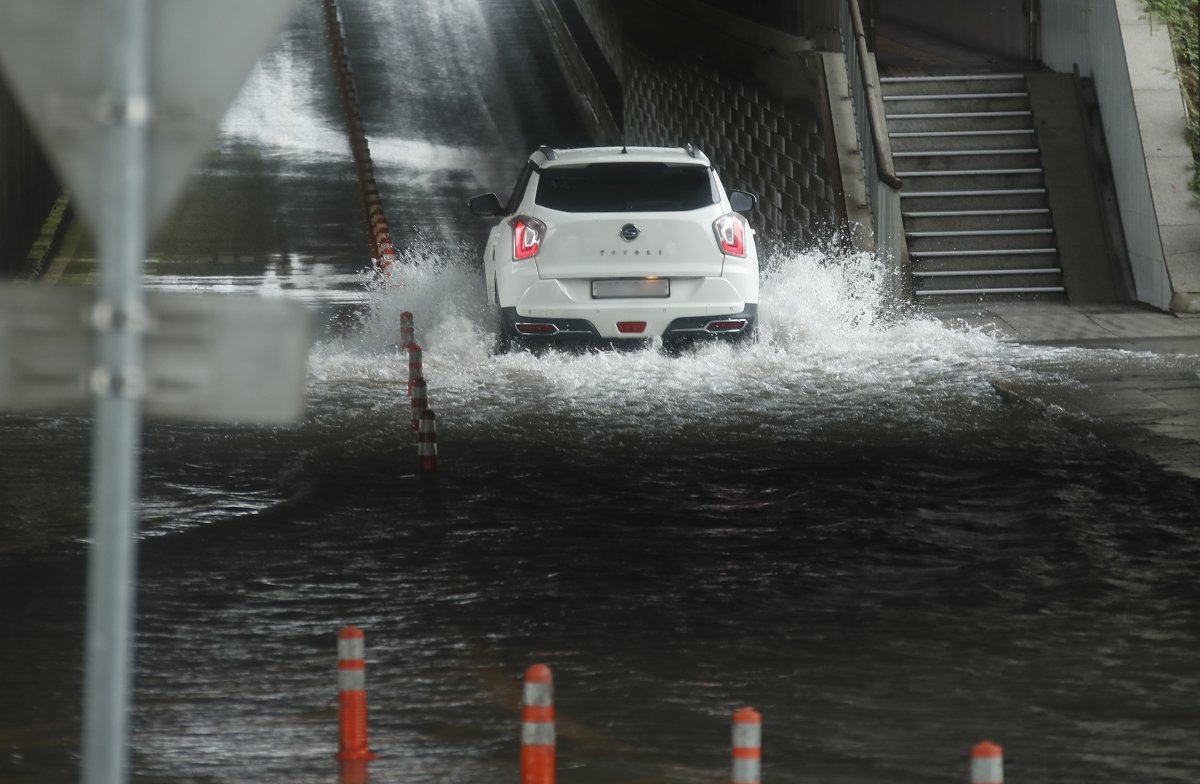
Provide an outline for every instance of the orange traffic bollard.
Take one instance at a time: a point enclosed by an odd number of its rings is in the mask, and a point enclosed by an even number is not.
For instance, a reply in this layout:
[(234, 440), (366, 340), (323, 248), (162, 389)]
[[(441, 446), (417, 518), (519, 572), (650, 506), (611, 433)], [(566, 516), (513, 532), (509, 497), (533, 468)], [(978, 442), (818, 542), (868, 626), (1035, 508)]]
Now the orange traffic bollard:
[(982, 740), (971, 748), (970, 757), (970, 784), (1003, 784), (1003, 754), (1002, 747), (995, 743), (988, 740)]
[(339, 751), (336, 758), (343, 760), (368, 760), (376, 757), (367, 748), (367, 722), (365, 680), (365, 647), (363, 630), (349, 624), (338, 632), (339, 742)]
[(545, 664), (533, 664), (526, 670), (524, 681), (524, 694), (522, 712), (522, 737), (520, 763), (520, 784), (553, 784), (555, 779), (555, 729), (552, 673)]
[(369, 778), (367, 767), (368, 767), (368, 760), (342, 760), (339, 764), (339, 771), (337, 784), (368, 784)]
[(419, 467), (423, 473), (434, 473), (437, 469), (436, 418), (432, 409), (425, 408), (420, 415), (417, 446)]
[(761, 777), (761, 714), (752, 708), (746, 707), (734, 711), (732, 718), (732, 784), (759, 784)]

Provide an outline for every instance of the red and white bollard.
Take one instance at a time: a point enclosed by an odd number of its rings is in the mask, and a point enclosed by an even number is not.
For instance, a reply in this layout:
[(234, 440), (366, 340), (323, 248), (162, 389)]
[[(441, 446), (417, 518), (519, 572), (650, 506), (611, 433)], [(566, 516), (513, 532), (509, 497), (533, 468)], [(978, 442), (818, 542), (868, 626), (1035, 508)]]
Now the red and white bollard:
[(427, 389), (427, 384), (424, 378), (418, 378), (412, 382), (411, 403), (411, 414), (410, 429), (415, 431), (418, 430), (422, 412), (428, 408)]
[(734, 711), (732, 718), (732, 771), (731, 780), (732, 784), (759, 784), (761, 777), (761, 714), (752, 708), (746, 707)]
[(408, 347), (409, 358), (408, 395), (412, 395), (414, 383), (417, 379), (423, 378), (423, 357), (421, 345), (414, 343), (410, 343)]
[(405, 311), (400, 314), (400, 347), (405, 348), (416, 343), (413, 318), (413, 314), (409, 311)]
[(363, 630), (349, 624), (338, 632), (339, 742), (339, 751), (336, 758), (343, 760), (368, 760), (376, 757), (367, 748), (367, 721), (365, 679), (365, 647)]
[(520, 763), (520, 784), (555, 784), (555, 722), (553, 702), (553, 684), (551, 670), (545, 664), (533, 664), (525, 672), (522, 714), (522, 736)]
[(436, 418), (433, 409), (425, 408), (420, 415), (417, 446), (419, 467), (423, 473), (434, 473), (437, 469)]
[(970, 784), (1003, 784), (1003, 751), (1001, 746), (988, 740), (983, 740), (971, 747), (970, 758)]

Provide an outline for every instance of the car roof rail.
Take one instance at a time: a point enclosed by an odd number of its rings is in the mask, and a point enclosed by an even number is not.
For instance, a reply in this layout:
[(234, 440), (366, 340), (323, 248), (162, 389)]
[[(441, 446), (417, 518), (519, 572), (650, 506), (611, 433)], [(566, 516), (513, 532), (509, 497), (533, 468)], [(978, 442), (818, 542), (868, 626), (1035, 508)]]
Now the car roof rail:
[(545, 156), (548, 161), (553, 161), (557, 159), (557, 153), (553, 148), (547, 145), (540, 145), (538, 149)]

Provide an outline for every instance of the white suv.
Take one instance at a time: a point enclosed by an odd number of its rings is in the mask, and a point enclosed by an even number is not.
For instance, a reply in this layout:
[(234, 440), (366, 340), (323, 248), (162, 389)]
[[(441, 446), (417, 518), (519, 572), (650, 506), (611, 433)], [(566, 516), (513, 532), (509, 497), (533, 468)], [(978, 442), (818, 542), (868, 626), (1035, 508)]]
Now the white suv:
[(505, 207), (493, 192), (469, 200), (472, 213), (505, 218), (492, 228), (483, 257), (489, 301), (498, 308), (501, 348), (515, 339), (527, 344), (574, 338), (623, 341), (661, 337), (668, 343), (687, 338), (714, 336), (746, 337), (754, 332), (759, 294), (759, 269), (753, 231), (741, 214), (754, 208), (755, 196), (745, 191), (726, 192), (705, 154), (691, 148), (612, 147), (555, 150), (544, 146), (531, 155)]

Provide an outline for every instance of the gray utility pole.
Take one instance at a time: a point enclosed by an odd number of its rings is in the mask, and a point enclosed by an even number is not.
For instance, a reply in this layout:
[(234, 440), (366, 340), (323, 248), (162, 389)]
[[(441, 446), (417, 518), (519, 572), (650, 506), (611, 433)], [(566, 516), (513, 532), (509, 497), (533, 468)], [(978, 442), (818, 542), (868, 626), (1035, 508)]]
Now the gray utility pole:
[(100, 36), (102, 90), (97, 107), (101, 124), (100, 199), (96, 230), (99, 253), (99, 281), (91, 319), (95, 330), (95, 362), (90, 378), (94, 400), (88, 601), (85, 666), (82, 777), (83, 784), (119, 784), (126, 781), (136, 585), (136, 507), (139, 496), (140, 444), (145, 389), (144, 338), (148, 320), (142, 281), (148, 234), (147, 174), (149, 125), (153, 111), (149, 82), (150, 40), (149, 0), (102, 0)]

